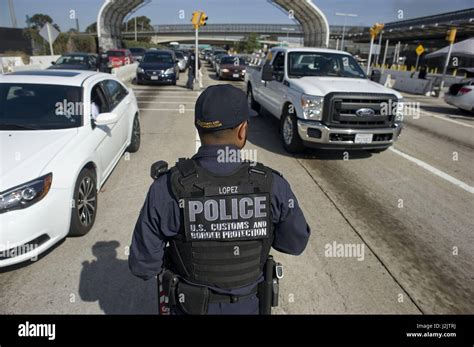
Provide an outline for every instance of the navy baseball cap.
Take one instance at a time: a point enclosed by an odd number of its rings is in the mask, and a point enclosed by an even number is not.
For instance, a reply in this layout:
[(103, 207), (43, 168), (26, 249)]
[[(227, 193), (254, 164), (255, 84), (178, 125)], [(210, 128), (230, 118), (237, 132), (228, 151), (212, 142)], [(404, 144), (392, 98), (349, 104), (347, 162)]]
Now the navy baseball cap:
[(223, 84), (207, 87), (200, 95), (195, 104), (195, 125), (198, 130), (209, 132), (234, 128), (240, 124), (248, 120), (250, 116), (254, 116), (258, 114), (249, 107), (245, 93), (241, 90), (229, 84)]

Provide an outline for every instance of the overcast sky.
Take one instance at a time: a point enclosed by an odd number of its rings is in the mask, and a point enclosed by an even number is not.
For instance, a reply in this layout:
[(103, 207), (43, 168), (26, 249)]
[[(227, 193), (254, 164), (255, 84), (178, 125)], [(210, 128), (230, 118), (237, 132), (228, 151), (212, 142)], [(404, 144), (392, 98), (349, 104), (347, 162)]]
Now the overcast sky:
[[(208, 23), (292, 23), (285, 14), (266, 0), (153, 0), (148, 4), (137, 11), (137, 15), (145, 15), (151, 18), (153, 24), (188, 24), (193, 10), (203, 10), (207, 12), (209, 17)], [(334, 16), (336, 12), (351, 13), (358, 14), (357, 18), (347, 18), (347, 25), (364, 25), (369, 26), (376, 22), (386, 23), (398, 20), (399, 9), (403, 11), (404, 19), (460, 10), (473, 7), (473, 0), (312, 0), (325, 13), (331, 25), (338, 25), (343, 23), (343, 17)], [(38, 13), (48, 14), (60, 27), (62, 31), (66, 31), (70, 28), (75, 26), (75, 21), (69, 18), (70, 10), (74, 10), (79, 21), (81, 30), (91, 23), (96, 21), (96, 17), (103, 0), (13, 0), (18, 26), (24, 27), (26, 16)], [(0, 0), (0, 27), (11, 26), (10, 12), (8, 6), (8, 0)], [(184, 10), (186, 19), (179, 19), (179, 10)]]

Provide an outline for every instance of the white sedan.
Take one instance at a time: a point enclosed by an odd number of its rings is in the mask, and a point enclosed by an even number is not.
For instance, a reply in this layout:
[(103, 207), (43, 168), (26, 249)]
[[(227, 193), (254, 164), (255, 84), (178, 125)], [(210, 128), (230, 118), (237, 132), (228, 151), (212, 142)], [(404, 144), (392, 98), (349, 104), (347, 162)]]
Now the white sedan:
[(63, 70), (19, 71), (0, 76), (0, 268), (28, 260), (35, 260), (37, 256), (68, 235), (75, 236), (85, 235), (93, 226), (97, 211), (97, 193), (120, 159), (124, 151), (136, 152), (140, 145), (140, 128), (138, 107), (134, 93), (121, 82), (109, 74), (86, 71)]
[(448, 93), (446, 93), (444, 98), (447, 103), (456, 107), (464, 111), (470, 112), (474, 112), (474, 79), (465, 83), (459, 84), (455, 84), (451, 86)]

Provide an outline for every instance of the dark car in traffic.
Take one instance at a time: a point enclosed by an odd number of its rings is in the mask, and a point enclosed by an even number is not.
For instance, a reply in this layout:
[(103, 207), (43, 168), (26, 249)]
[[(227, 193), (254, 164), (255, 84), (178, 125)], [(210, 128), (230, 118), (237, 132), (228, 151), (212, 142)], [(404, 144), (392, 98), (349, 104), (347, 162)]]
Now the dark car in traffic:
[(97, 71), (97, 58), (94, 54), (84, 53), (68, 53), (70, 54), (65, 54), (60, 57), (56, 62), (52, 62), (52, 65), (47, 69), (62, 70), (66, 69), (79, 70), (84, 70)]
[(131, 53), (134, 59), (134, 61), (139, 62), (141, 61), (146, 51), (146, 49), (145, 48), (135, 47), (133, 48), (129, 48), (129, 50)]
[(179, 72), (178, 61), (173, 50), (150, 50), (145, 52), (144, 56), (137, 69), (136, 80), (137, 84), (154, 83), (169, 83), (176, 86), (176, 82), (179, 78)]
[(219, 59), (219, 62), (216, 67), (216, 77), (219, 79), (244, 79), (246, 71), (247, 64), (244, 58), (237, 56), (224, 56)]

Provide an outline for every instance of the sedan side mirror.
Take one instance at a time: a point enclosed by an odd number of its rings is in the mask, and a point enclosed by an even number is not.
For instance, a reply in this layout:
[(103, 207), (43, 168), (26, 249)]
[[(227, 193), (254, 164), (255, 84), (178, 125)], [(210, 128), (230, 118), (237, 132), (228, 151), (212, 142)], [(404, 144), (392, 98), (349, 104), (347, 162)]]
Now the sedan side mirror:
[(112, 112), (107, 112), (109, 113), (101, 113), (97, 116), (95, 120), (95, 124), (98, 126), (104, 125), (108, 125), (116, 123), (118, 119), (118, 115), (117, 114)]
[(272, 65), (264, 64), (262, 68), (262, 80), (265, 81), (272, 81), (273, 79), (273, 67)]
[(52, 61), (51, 64), (54, 65), (57, 63), (54, 61)]

